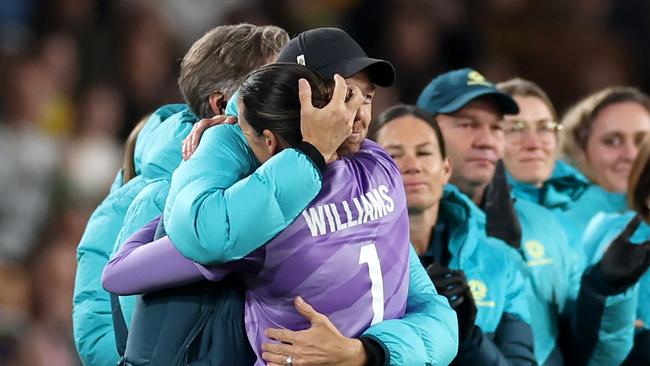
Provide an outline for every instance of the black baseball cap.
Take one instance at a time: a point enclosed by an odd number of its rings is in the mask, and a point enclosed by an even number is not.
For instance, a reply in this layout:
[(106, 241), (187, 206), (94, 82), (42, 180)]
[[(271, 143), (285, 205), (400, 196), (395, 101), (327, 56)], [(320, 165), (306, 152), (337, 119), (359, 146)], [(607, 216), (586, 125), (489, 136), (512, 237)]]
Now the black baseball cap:
[(392, 64), (385, 60), (369, 58), (356, 41), (342, 29), (325, 27), (312, 29), (301, 33), (286, 44), (282, 49), (276, 61), (301, 64), (325, 78), (332, 78), (335, 73), (347, 78), (363, 70), (367, 70), (371, 83), (385, 87), (392, 86), (395, 81), (395, 70)]
[(469, 68), (465, 68), (448, 72), (440, 75), (431, 81), (425, 88), (420, 95), (417, 101), (417, 106), (433, 114), (444, 113), (452, 113), (457, 111), (476, 98), (484, 96), (489, 96), (493, 98), (499, 110), (502, 114), (517, 114), (519, 110), (518, 106), (512, 97), (498, 90), (493, 84), (477, 71)]

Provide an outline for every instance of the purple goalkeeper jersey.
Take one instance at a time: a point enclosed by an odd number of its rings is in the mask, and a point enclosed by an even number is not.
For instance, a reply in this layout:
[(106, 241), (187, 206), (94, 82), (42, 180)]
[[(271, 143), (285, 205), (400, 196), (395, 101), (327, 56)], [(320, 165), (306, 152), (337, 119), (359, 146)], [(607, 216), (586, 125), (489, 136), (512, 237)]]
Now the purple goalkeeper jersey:
[[(346, 337), (357, 337), (371, 325), (386, 319), (402, 318), (405, 310), (409, 282), (409, 225), (404, 190), (399, 171), (390, 156), (372, 141), (365, 141), (360, 152), (352, 158), (344, 158), (329, 164), (323, 178), (324, 184), (320, 193), (294, 222), (269, 243), (239, 261), (225, 266), (231, 270), (234, 263), (247, 286), (245, 319), (249, 340), (261, 361), (261, 343), (271, 342), (263, 333), (268, 328), (306, 329), (311, 325), (296, 310), (293, 303), (294, 297), (301, 296), (318, 311), (326, 315)], [(204, 276), (214, 281), (228, 272), (221, 266), (199, 267)]]

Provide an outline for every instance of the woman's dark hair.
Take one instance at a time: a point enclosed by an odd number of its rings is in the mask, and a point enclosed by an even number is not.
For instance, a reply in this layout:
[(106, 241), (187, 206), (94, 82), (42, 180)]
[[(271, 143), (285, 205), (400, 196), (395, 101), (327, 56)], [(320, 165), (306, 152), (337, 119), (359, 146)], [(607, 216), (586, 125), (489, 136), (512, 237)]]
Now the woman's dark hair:
[(386, 125), (397, 118), (408, 116), (412, 116), (425, 122), (433, 129), (437, 139), (440, 152), (443, 159), (446, 158), (446, 149), (444, 139), (438, 123), (435, 119), (434, 115), (421, 109), (414, 105), (406, 105), (400, 104), (387, 109), (379, 115), (371, 125), (371, 130), (368, 137), (376, 142), (378, 132)]
[(278, 136), (290, 146), (295, 146), (302, 141), (300, 126), (300, 105), (298, 83), (300, 78), (306, 79), (311, 86), (313, 107), (323, 108), (330, 101), (333, 91), (333, 81), (328, 81), (301, 65), (290, 63), (273, 63), (265, 66), (251, 73), (245, 80), (239, 90), (239, 94), (244, 106), (243, 115), (255, 132), (260, 136), (264, 130), (269, 130)]

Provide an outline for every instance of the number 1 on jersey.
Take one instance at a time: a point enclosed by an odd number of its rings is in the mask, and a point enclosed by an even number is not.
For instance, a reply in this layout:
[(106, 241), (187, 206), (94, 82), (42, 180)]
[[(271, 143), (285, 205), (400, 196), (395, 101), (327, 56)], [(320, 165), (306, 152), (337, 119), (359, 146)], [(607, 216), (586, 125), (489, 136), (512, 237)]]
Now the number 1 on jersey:
[(384, 301), (383, 280), (380, 263), (375, 245), (373, 244), (369, 244), (362, 247), (361, 246), (359, 258), (359, 264), (367, 263), (368, 265), (369, 276), (371, 281), (371, 291), (372, 301), (373, 317), (371, 323), (373, 325), (382, 321), (384, 317)]

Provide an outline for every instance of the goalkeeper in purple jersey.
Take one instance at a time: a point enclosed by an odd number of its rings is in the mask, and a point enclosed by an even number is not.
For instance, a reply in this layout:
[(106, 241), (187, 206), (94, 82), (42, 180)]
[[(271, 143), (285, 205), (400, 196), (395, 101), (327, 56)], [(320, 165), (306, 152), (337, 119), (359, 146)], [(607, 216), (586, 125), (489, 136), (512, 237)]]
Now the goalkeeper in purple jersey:
[[(299, 295), (328, 317), (346, 337), (356, 337), (371, 325), (386, 319), (400, 318), (404, 313), (409, 285), (409, 261), (408, 218), (400, 175), (391, 158), (373, 142), (363, 142), (359, 154), (331, 162), (323, 177), (324, 185), (320, 193), (300, 217), (268, 244), (240, 260), (216, 267), (205, 267), (184, 258), (166, 237), (147, 245), (153, 238), (157, 221), (153, 222), (132, 237), (106, 268), (103, 283), (107, 290), (121, 294), (141, 293), (179, 285), (205, 278), (217, 280), (233, 270), (240, 273), (248, 289), (246, 296), (246, 326), (249, 339), (258, 357), (258, 363), (263, 363), (261, 345), (270, 341), (264, 332), (267, 328), (278, 327), (296, 330), (308, 328), (309, 324), (293, 307), (293, 298)], [(263, 162), (285, 147), (297, 145), (302, 140), (299, 121), (298, 80), (305, 77), (312, 86), (312, 101), (317, 108), (329, 102), (332, 87), (302, 66), (287, 64), (274, 64), (252, 73), (240, 90), (240, 125), (247, 141), (258, 159)], [(342, 98), (341, 87), (337, 87), (333, 98)], [(361, 98), (356, 87), (351, 98)], [(159, 268), (166, 268), (165, 273), (160, 273)]]

